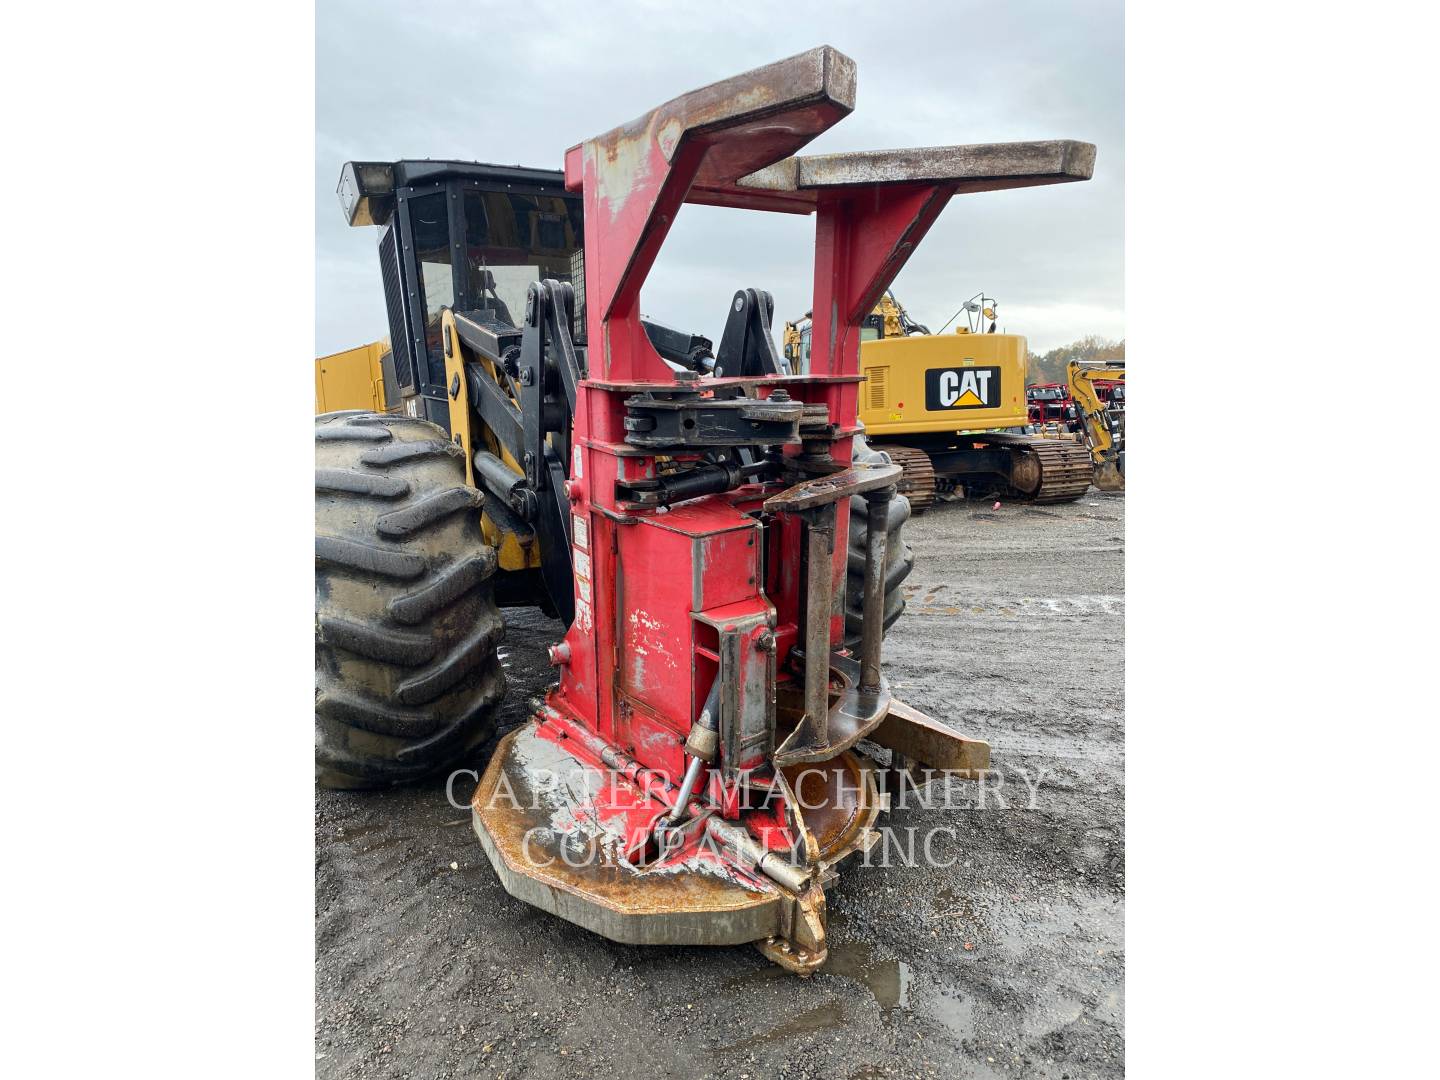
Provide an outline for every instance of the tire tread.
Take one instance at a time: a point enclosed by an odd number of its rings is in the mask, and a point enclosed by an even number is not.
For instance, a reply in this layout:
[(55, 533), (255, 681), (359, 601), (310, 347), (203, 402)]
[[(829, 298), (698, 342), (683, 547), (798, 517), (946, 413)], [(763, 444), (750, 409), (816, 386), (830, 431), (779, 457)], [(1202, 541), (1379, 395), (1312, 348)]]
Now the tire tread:
[(479, 531), (480, 493), (464, 483), (464, 457), (437, 425), (397, 414), (339, 413), (316, 417), (316, 762), (318, 783), (336, 787), (373, 787), (417, 779), (439, 770), (490, 734), (506, 681), (496, 650), (505, 633), (490, 584), (498, 559)]

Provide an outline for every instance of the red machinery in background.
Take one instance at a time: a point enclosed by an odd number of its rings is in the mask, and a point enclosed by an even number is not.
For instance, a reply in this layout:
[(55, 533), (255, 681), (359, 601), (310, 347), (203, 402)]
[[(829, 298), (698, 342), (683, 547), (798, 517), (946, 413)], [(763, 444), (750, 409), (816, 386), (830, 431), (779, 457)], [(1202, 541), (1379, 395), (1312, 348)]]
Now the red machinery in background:
[[(988, 766), (988, 745), (960, 736), (894, 699), (880, 667), (887, 506), (900, 470), (892, 464), (851, 462), (857, 418), (859, 327), (954, 194), (1088, 179), (1095, 148), (1068, 141), (949, 147), (802, 157), (790, 156), (853, 109), (856, 66), (836, 50), (824, 47), (684, 95), (565, 154), (565, 187), (583, 193), (585, 351), (569, 339), (571, 288), (551, 281), (530, 287), (526, 331), (545, 330), (541, 361), (574, 394), (574, 427), (564, 491), (569, 502), (575, 615), (562, 641), (550, 650), (560, 678), (533, 719), (503, 739), (473, 796), (475, 829), (506, 889), (527, 902), (620, 942), (662, 944), (755, 944), (792, 972), (811, 973), (825, 960), (825, 892), (839, 862), (877, 842), (876, 817), (887, 804), (871, 761), (854, 750), (862, 738), (892, 750), (891, 766), (955, 770), (966, 776)], [(687, 203), (816, 216), (812, 345), (809, 371), (679, 371), (663, 361), (640, 319), (640, 291), (677, 213)], [(862, 641), (847, 649), (842, 602), (851, 499), (858, 494), (869, 508)]]
[(1045, 383), (1026, 387), (1027, 409), (1031, 424), (1061, 423), (1069, 427), (1075, 419), (1075, 413), (1068, 386), (1063, 383)]
[[(1083, 423), (1068, 384), (1052, 382), (1030, 386), (1026, 390), (1028, 419), (1031, 424), (1061, 423), (1073, 433), (1083, 430)], [(1095, 380), (1094, 387), (1101, 403), (1108, 408), (1124, 409), (1124, 382), (1115, 380)]]

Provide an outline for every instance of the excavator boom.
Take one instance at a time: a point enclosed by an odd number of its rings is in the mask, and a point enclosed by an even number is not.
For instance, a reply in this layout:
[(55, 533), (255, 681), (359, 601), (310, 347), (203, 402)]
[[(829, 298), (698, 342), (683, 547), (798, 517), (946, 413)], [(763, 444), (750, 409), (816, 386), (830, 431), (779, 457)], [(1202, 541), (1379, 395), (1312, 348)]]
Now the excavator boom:
[(1085, 436), (1094, 467), (1094, 485), (1104, 491), (1123, 491), (1125, 487), (1124, 474), (1124, 413), (1120, 410), (1107, 408), (1095, 385), (1097, 380), (1123, 385), (1125, 377), (1125, 361), (1070, 361), (1066, 374), (1071, 396), (1080, 412)]

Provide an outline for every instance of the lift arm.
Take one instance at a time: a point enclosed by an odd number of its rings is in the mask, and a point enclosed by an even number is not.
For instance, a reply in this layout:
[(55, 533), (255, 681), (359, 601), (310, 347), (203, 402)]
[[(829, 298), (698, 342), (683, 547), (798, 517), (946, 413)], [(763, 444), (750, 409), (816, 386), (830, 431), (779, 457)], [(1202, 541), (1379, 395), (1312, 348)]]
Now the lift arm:
[(1081, 414), (1087, 443), (1089, 447), (1095, 471), (1094, 484), (1102, 490), (1124, 491), (1124, 463), (1123, 446), (1116, 438), (1106, 409), (1094, 385), (1096, 378), (1124, 382), (1125, 362), (1121, 361), (1071, 361), (1068, 366), (1067, 375), (1070, 394)]

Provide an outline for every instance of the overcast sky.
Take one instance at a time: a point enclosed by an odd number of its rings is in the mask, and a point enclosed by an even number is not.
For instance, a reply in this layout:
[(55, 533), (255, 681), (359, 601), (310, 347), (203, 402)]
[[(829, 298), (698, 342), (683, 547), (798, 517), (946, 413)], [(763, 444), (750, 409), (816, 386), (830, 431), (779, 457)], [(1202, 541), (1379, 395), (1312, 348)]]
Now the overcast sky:
[[(682, 92), (827, 43), (857, 60), (857, 109), (801, 153), (1057, 138), (1086, 140), (1098, 146), (1095, 178), (1084, 183), (955, 197), (893, 286), (912, 316), (936, 330), (967, 297), (983, 290), (998, 300), (1002, 329), (1026, 335), (1037, 352), (1092, 334), (1124, 337), (1123, 246), (1123, 4), (1115, 0), (1066, 4), (1012, 0), (1006, 3), (803, 2), (706, 4), (639, 2), (531, 6), (470, 0), (411, 0), (405, 6), (318, 0), (316, 143), (317, 356), (377, 339), (386, 333), (374, 229), (346, 227), (333, 190), (346, 159), (452, 158), (560, 169), (565, 148), (630, 120)], [(687, 206), (677, 219), (641, 296), (646, 315), (719, 339), (730, 296), (740, 287), (766, 288), (776, 296), (776, 327), (810, 308), (814, 218)]]

